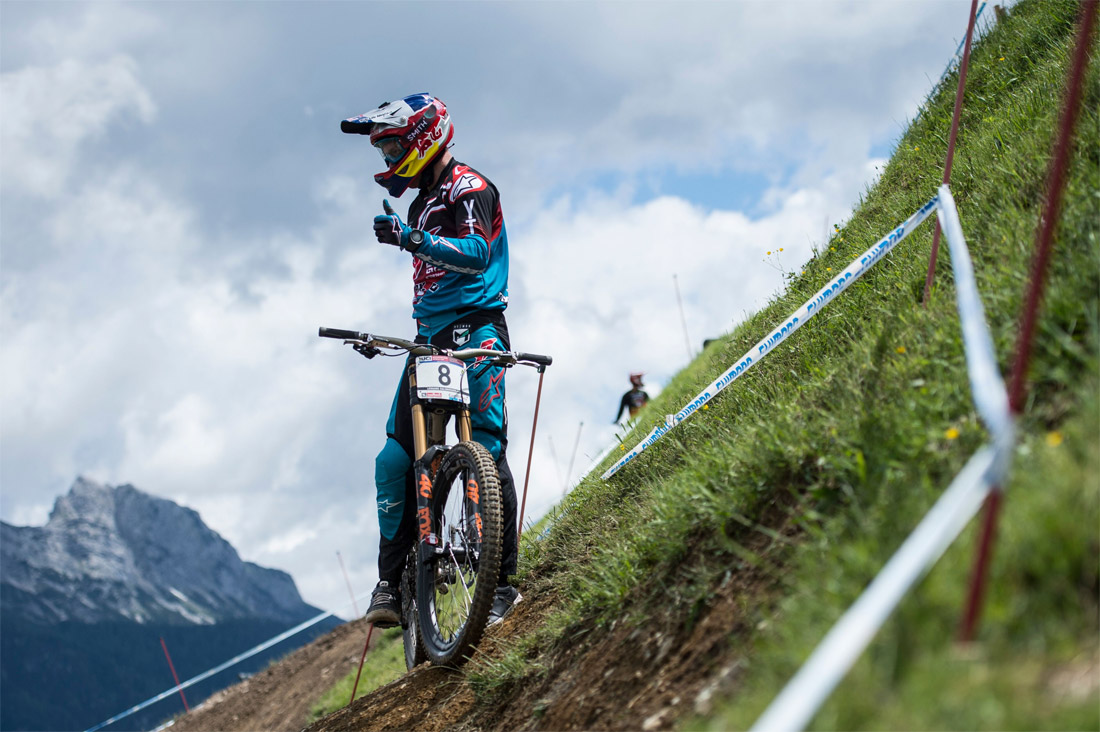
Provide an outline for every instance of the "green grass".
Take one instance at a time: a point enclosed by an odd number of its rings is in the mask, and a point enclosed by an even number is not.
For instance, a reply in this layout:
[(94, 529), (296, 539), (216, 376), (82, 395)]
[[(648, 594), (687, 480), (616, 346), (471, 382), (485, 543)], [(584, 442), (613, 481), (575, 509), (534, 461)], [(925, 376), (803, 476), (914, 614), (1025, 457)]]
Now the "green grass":
[(352, 689), (356, 688), (356, 700), (372, 691), (404, 675), (406, 671), (401, 632), (400, 627), (383, 631), (377, 645), (370, 649), (364, 662), (358, 686), (354, 686), (358, 667), (343, 677), (316, 702), (311, 709), (307, 724), (310, 724), (348, 705), (350, 700)]
[[(744, 601), (746, 637), (729, 638), (730, 652), (752, 660), (727, 704), (698, 726), (720, 729), (748, 727), (920, 520), (972, 454), (989, 439), (970, 398), (947, 247), (941, 247), (931, 302), (919, 305), (933, 236), (930, 221), (809, 323), (701, 411), (660, 440), (607, 482), (589, 478), (566, 499), (546, 538), (524, 537), (520, 578), (534, 590), (564, 598), (548, 626), (518, 641), (504, 660), (474, 664), (471, 677), (479, 693), (501, 693), (528, 676), (542, 673), (557, 632), (620, 621), (642, 624), (657, 610), (692, 620), (728, 572), (755, 568), (771, 579), (769, 596)], [(1082, 699), (1061, 688), (1058, 679), (1096, 658), (1100, 620), (1100, 486), (1097, 475), (1100, 352), (1100, 64), (1091, 71), (1030, 374), (1030, 398), (1020, 421), (1020, 447), (1006, 499), (979, 645), (963, 654), (953, 642), (968, 582), (973, 526), (908, 597), (813, 723), (814, 728), (926, 729), (1100, 728), (1095, 682)], [(961, 216), (1002, 372), (1009, 374), (1072, 38), (1075, 2), (1022, 2), (974, 48), (951, 183)], [(907, 131), (879, 182), (864, 194), (854, 214), (789, 280), (787, 291), (707, 350), (664, 389), (623, 442), (631, 448), (667, 413), (674, 413), (848, 263), (932, 196), (941, 180), (956, 83), (951, 77)], [(794, 540), (770, 534), (776, 511), (788, 511), (797, 530)]]

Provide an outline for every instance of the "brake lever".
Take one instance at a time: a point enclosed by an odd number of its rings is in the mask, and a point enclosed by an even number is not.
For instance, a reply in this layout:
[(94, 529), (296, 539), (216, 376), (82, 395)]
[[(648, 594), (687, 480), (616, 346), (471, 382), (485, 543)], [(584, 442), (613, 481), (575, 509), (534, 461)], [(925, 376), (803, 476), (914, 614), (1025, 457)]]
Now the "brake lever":
[(353, 343), (353, 349), (368, 359), (371, 359), (380, 354), (380, 350), (372, 346), (365, 343)]

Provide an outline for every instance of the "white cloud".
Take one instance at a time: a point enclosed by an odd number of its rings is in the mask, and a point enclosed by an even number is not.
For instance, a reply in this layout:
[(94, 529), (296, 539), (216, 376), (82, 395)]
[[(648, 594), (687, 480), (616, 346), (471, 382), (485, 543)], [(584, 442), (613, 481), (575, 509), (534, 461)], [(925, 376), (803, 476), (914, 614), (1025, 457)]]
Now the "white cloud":
[(17, 186), (26, 192), (49, 197), (61, 196), (64, 184), (72, 177), (81, 144), (87, 139), (102, 135), (110, 124), (133, 116), (144, 123), (152, 122), (157, 108), (151, 96), (137, 78), (135, 61), (127, 56), (117, 55), (104, 62), (89, 66), (69, 58), (52, 67), (27, 67), (0, 75), (0, 92), (5, 110), (0, 125), (4, 155), (4, 187)]

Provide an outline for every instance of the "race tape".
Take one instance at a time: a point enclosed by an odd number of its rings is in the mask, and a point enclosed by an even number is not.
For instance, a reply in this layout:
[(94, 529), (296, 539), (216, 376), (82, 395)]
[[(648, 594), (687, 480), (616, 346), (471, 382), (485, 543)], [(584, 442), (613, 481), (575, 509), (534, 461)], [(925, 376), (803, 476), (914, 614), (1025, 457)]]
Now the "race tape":
[[(84, 732), (95, 732), (178, 692), (210, 677), (265, 650), (270, 647), (310, 627), (335, 614), (335, 610), (318, 615), (232, 658), (227, 661), (138, 704), (90, 728)], [(344, 610), (353, 605), (353, 601), (338, 609)], [(365, 593), (354, 600), (364, 599), (369, 593)]]
[(938, 191), (939, 203), (937, 213), (950, 253), (969, 381), (976, 408), (994, 440), (974, 455), (922, 521), (847, 612), (837, 622), (807, 660), (751, 728), (750, 732), (781, 730), (785, 732), (803, 729), (861, 654), (911, 586), (937, 561), (976, 513), (991, 490), (1005, 485), (1015, 443), (1015, 425), (1003, 379), (996, 364), (995, 353), (954, 199), (946, 184)]
[(769, 353), (866, 272), (927, 218), (936, 207), (939, 199), (937, 194), (910, 217), (866, 251), (773, 331), (745, 354), (731, 367), (687, 405), (674, 415), (668, 415), (664, 423), (657, 426), (637, 445), (601, 476), (603, 480), (607, 480), (671, 429), (690, 416)]
[(828, 696), (855, 662), (912, 584), (938, 559), (977, 512), (994, 482), (993, 468), (998, 458), (995, 450), (987, 446), (974, 455), (933, 507), (859, 598), (832, 628), (799, 670), (753, 725), (749, 732), (794, 732), (804, 728)]
[(946, 183), (939, 190), (940, 201), (937, 213), (949, 250), (955, 283), (957, 308), (959, 314), (971, 392), (979, 415), (991, 433), (998, 457), (997, 473), (1001, 482), (1006, 478), (1015, 438), (1015, 425), (1006, 388), (997, 364), (993, 343), (978, 290), (971, 260), (962, 229), (956, 204)]

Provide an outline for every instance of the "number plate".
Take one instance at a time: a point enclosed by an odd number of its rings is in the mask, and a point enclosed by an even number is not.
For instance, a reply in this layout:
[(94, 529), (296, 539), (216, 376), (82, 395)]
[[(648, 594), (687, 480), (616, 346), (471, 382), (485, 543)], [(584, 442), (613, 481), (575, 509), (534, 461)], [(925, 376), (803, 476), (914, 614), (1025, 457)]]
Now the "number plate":
[(442, 400), (469, 404), (470, 400), (467, 385), (465, 362), (445, 356), (419, 356), (416, 361), (417, 396), (422, 400)]

